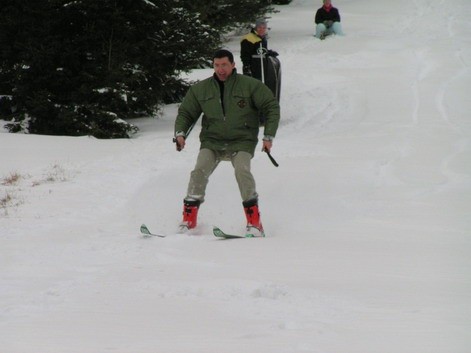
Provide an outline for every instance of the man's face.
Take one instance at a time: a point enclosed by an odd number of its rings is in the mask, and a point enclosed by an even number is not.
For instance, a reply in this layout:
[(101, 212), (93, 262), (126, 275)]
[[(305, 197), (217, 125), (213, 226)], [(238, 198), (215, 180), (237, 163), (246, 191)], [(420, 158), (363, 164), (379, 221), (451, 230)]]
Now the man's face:
[(220, 81), (225, 81), (232, 73), (233, 68), (234, 70), (235, 64), (230, 62), (228, 57), (224, 57), (222, 58), (214, 58), (214, 60), (213, 64), (214, 70), (217, 76)]

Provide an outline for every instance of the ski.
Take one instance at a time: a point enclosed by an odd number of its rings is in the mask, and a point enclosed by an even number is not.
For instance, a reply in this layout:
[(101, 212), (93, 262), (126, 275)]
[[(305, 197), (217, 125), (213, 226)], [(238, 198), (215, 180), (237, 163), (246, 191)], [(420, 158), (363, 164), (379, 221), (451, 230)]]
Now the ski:
[[(153, 237), (151, 236), (157, 237), (164, 238), (168, 236), (166, 234), (158, 233), (152, 233), (149, 229), (145, 224), (142, 224), (140, 228), (140, 232), (142, 236), (146, 238), (149, 237)], [(188, 226), (184, 224), (180, 224), (177, 230), (174, 234), (184, 234), (191, 235), (191, 230)]]
[[(261, 237), (265, 237), (264, 231), (259, 229), (255, 227), (248, 227), (246, 235), (236, 234), (230, 234), (226, 233), (219, 228), (215, 226), (213, 228), (213, 233), (215, 237), (226, 239), (250, 238)], [(146, 238), (150, 237), (154, 237), (165, 238), (167, 235), (159, 233), (152, 233), (146, 225), (142, 224), (140, 228), (140, 232), (142, 236)], [(180, 226), (178, 232), (175, 234), (189, 234), (187, 226)]]
[(151, 232), (145, 224), (142, 224), (140, 228), (141, 235), (144, 237), (149, 237), (153, 236), (163, 238), (167, 237), (165, 236), (167, 235), (160, 234), (156, 234)]
[(250, 227), (245, 235), (234, 234), (230, 234), (226, 233), (219, 228), (220, 227), (213, 226), (213, 233), (215, 237), (226, 239), (233, 239), (250, 238), (261, 237), (265, 237), (265, 235), (264, 231), (259, 229), (255, 227)]

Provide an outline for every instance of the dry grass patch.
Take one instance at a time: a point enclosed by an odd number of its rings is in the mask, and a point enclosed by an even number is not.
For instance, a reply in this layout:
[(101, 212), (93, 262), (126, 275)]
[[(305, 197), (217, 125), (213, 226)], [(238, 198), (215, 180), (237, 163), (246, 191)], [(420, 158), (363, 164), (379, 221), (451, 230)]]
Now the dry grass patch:
[(0, 197), (0, 208), (6, 208), (11, 201), (12, 203), (13, 198), (11, 194), (7, 192), (1, 199)]
[(17, 184), (21, 178), (21, 176), (19, 173), (15, 172), (13, 173), (12, 173), (8, 176), (3, 178), (2, 181), (2, 185), (9, 186)]

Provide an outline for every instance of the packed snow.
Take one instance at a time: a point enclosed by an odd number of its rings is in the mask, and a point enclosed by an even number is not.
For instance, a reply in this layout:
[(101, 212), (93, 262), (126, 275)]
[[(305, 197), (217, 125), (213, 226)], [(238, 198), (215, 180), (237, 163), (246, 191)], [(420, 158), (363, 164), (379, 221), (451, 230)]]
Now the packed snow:
[[(178, 154), (171, 140), (177, 105), (166, 106), (159, 118), (135, 121), (141, 131), (132, 139), (113, 140), (0, 133), (0, 352), (5, 353), (252, 353), (471, 353), (471, 99), (471, 2), (467, 0), (336, 0), (332, 4), (340, 9), (345, 36), (314, 39), (313, 16), (321, 1), (295, 0), (270, 18), (270, 48), (279, 52), (283, 70), (281, 102), (282, 119), (272, 153), (281, 166), (276, 169), (259, 150), (252, 161), (267, 238), (219, 240), (210, 233), (214, 224), (229, 232), (242, 232), (246, 223), (231, 163), (222, 163), (211, 177), (205, 203), (201, 206), (197, 233), (191, 236), (174, 234), (181, 217), (183, 199), (199, 146), (197, 127), (188, 139), (186, 149)], [(143, 222), (153, 231), (169, 234), (168, 238), (143, 238), (138, 231)], [(240, 70), (238, 35), (225, 44), (234, 52)], [(193, 71), (192, 79), (208, 77), (212, 69)]]

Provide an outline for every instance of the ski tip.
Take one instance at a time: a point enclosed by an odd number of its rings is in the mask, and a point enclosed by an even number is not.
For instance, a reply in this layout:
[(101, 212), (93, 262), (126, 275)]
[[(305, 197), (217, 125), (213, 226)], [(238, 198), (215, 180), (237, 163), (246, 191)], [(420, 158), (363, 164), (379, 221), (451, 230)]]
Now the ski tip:
[(217, 226), (213, 226), (213, 234), (217, 237), (224, 237), (225, 233), (218, 227)]
[(142, 224), (140, 227), (140, 232), (146, 234), (150, 234), (150, 232), (148, 228), (145, 224)]
[(237, 239), (244, 238), (247, 236), (242, 235), (228, 234), (223, 231), (219, 228), (215, 226), (213, 226), (213, 232), (214, 236), (215, 236), (222, 239)]
[(151, 236), (163, 238), (167, 236), (163, 234), (157, 234), (151, 233), (147, 226), (144, 224), (142, 224), (140, 228), (140, 232), (143, 237), (153, 237)]

